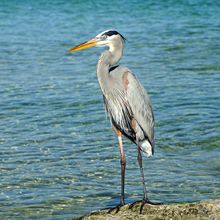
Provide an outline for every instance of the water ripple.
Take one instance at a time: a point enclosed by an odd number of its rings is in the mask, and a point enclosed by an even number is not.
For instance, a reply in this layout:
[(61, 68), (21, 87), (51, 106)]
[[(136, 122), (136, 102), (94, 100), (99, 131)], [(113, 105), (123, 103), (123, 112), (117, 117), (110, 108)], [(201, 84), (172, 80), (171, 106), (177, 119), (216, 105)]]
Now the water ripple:
[[(26, 2), (4, 1), (0, 2), (0, 26), (2, 33), (0, 40), (1, 53), (0, 58), (0, 148), (0, 218), (5, 219), (69, 219), (99, 209), (118, 204), (120, 191), (120, 162), (117, 140), (112, 131), (103, 106), (102, 97), (95, 74), (98, 56), (103, 49), (92, 49), (75, 54), (66, 54), (67, 49), (76, 44), (87, 39), (104, 30), (115, 27), (128, 39), (122, 63), (130, 68), (138, 77), (149, 92), (153, 104), (156, 121), (156, 142), (155, 157), (143, 160), (150, 199), (166, 203), (195, 201), (212, 198), (219, 198), (220, 170), (220, 114), (219, 109), (220, 97), (219, 32), (220, 22), (219, 3), (206, 0), (201, 4), (195, 1), (186, 2), (170, 1), (125, 2), (115, 1), (110, 5), (106, 2), (73, 2), (57, 0), (47, 2), (37, 1)], [(125, 139), (125, 151), (127, 158), (126, 187), (126, 202), (131, 202), (142, 197), (142, 190), (138, 166), (136, 159), (136, 147)]]

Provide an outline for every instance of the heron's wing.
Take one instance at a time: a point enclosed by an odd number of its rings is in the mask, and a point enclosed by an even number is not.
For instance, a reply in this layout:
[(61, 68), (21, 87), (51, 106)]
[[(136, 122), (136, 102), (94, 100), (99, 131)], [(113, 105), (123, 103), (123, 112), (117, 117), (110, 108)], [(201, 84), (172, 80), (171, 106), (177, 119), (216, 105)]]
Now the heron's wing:
[(120, 131), (134, 142), (138, 141), (143, 142), (146, 140), (149, 142), (152, 148), (154, 147), (154, 118), (152, 109), (149, 97), (146, 92), (144, 88), (135, 76), (131, 72), (127, 67), (120, 66), (115, 69), (108, 74), (110, 74), (109, 83), (111, 89), (109, 91), (104, 97), (106, 108), (112, 122)]
[(129, 69), (125, 69), (122, 78), (122, 82), (124, 86), (127, 101), (131, 109), (134, 118), (143, 131), (144, 133), (147, 137), (153, 148), (154, 142), (154, 117), (150, 99), (146, 91), (137, 78), (133, 75)]

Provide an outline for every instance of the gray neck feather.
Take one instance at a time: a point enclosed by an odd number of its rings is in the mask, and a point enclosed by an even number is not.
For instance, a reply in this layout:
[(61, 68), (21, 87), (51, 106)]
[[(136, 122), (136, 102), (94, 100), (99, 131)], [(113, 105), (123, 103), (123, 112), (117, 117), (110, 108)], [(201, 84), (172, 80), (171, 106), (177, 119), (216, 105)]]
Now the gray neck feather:
[(109, 68), (114, 65), (118, 63), (118, 62), (122, 56), (123, 52), (123, 44), (120, 40), (120, 42), (116, 42), (116, 44), (114, 44), (110, 45), (109, 50), (103, 52), (100, 57), (97, 66), (97, 76), (99, 83), (101, 89), (104, 95), (106, 96), (107, 91), (110, 89), (110, 83), (111, 77), (109, 74)]

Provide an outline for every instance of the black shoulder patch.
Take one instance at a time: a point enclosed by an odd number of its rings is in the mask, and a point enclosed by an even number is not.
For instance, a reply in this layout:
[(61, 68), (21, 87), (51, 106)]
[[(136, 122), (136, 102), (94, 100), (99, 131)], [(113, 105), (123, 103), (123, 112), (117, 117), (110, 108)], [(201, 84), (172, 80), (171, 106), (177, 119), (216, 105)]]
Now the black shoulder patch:
[(119, 65), (114, 66), (110, 67), (109, 72), (110, 72), (117, 68)]

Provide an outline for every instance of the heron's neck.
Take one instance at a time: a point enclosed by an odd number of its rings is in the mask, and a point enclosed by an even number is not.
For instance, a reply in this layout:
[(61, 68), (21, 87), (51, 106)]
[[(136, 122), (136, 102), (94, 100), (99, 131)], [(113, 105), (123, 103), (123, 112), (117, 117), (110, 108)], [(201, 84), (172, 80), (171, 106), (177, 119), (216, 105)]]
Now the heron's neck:
[(110, 78), (109, 71), (110, 67), (116, 64), (117, 64), (121, 57), (123, 52), (123, 44), (119, 45), (117, 46), (119, 47), (111, 47), (110, 45), (110, 49), (108, 51), (104, 51), (101, 55), (98, 62), (97, 67), (97, 76), (99, 83), (99, 84), (104, 95), (109, 88), (110, 84)]

